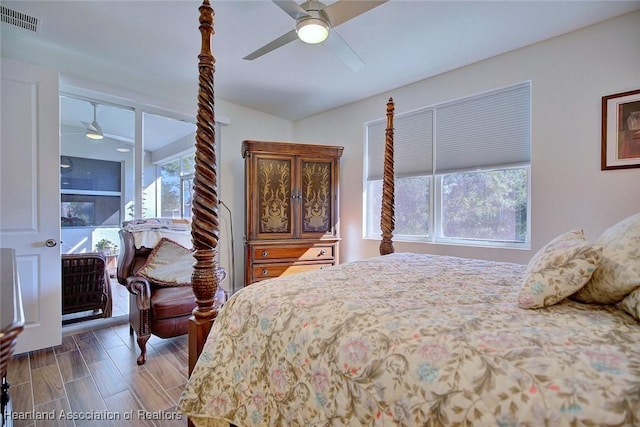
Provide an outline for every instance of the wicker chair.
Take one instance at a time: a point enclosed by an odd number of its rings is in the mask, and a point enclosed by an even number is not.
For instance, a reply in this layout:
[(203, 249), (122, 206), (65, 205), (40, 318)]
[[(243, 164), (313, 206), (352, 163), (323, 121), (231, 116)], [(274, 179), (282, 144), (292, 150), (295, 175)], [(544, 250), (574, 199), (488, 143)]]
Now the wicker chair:
[(107, 269), (106, 257), (101, 253), (94, 252), (78, 254), (62, 254), (62, 314), (65, 315), (84, 312), (88, 312), (87, 316), (74, 316), (63, 320), (63, 324), (73, 323), (86, 320), (111, 317), (112, 311), (112, 301), (110, 281)]

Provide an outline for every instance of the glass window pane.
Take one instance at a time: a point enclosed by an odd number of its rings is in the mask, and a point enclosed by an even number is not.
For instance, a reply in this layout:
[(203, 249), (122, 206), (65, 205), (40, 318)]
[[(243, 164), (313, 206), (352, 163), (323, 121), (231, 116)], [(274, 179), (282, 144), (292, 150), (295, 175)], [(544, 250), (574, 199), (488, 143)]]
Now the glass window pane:
[[(123, 221), (133, 218), (133, 207), (135, 187), (134, 180), (134, 153), (135, 113), (132, 108), (64, 95), (60, 95), (60, 139), (61, 241), (61, 252), (66, 253), (88, 252), (96, 250), (97, 243), (103, 239), (118, 243), (118, 231)], [(102, 130), (102, 139), (93, 139), (88, 134)]]
[(61, 189), (71, 190), (102, 191), (121, 192), (121, 162), (115, 161), (109, 161), (69, 156), (61, 156), (60, 165)]
[(121, 201), (120, 196), (90, 195), (61, 194), (61, 227), (111, 226), (118, 227), (120, 223), (120, 205)]
[[(395, 226), (394, 235), (399, 236), (424, 237), (429, 235), (430, 189), (430, 177), (425, 176), (421, 177), (399, 178), (395, 180), (394, 196), (395, 200)], [(382, 180), (368, 181), (367, 188), (367, 237), (374, 237), (380, 236), (381, 231), (380, 227), (382, 191)]]
[(193, 179), (191, 178), (182, 178), (182, 218), (192, 218), (192, 201), (193, 193), (192, 195)]
[(366, 233), (367, 237), (380, 237), (381, 233), (380, 225), (381, 215), (382, 184), (382, 180), (373, 180), (367, 182), (367, 192), (366, 199), (367, 203), (366, 210), (367, 217), (366, 218)]
[(182, 164), (182, 175), (190, 175), (194, 174), (195, 170), (195, 152), (193, 155), (185, 156), (181, 158)]
[[(149, 207), (141, 213), (143, 217), (170, 217), (180, 218), (182, 214), (182, 209), (180, 197), (181, 189), (180, 176), (193, 174), (194, 168), (195, 138), (196, 124), (175, 118), (146, 112), (142, 112), (144, 159), (143, 190), (145, 199), (142, 204)], [(171, 171), (165, 170), (163, 177), (161, 170), (166, 164), (170, 164)], [(191, 155), (183, 155), (190, 150)]]
[(512, 242), (526, 242), (527, 230), (528, 172), (527, 168), (500, 170), (450, 174), (442, 176), (442, 225), (441, 238), (446, 239), (465, 239)]
[(396, 179), (394, 195), (396, 204), (395, 213), (395, 230), (394, 234), (398, 235), (415, 236), (429, 236), (429, 216), (430, 208), (429, 204), (430, 196), (430, 178), (425, 176), (420, 177), (402, 178)]
[(180, 165), (180, 159), (176, 159), (160, 166), (160, 183), (161, 187), (160, 196), (160, 212), (162, 217), (173, 218), (179, 218), (181, 214), (181, 188)]

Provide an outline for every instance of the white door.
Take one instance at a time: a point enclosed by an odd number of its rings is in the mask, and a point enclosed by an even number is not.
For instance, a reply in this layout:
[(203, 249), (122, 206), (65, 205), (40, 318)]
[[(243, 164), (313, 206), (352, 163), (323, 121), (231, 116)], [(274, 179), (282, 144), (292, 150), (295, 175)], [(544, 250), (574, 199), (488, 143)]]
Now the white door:
[(59, 148), (59, 81), (57, 71), (13, 60), (1, 58), (0, 118), (0, 247), (15, 248), (25, 317), (25, 328), (18, 338), (15, 354), (61, 344), (61, 270), (59, 237), (60, 233)]

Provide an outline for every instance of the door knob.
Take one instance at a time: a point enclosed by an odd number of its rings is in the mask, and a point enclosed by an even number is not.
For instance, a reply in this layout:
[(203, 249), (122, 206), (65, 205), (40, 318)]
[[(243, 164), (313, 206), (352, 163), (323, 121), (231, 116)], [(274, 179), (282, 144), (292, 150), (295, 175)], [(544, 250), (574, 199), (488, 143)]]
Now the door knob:
[(56, 246), (58, 242), (54, 239), (49, 239), (45, 241), (45, 245), (48, 247), (54, 247)]

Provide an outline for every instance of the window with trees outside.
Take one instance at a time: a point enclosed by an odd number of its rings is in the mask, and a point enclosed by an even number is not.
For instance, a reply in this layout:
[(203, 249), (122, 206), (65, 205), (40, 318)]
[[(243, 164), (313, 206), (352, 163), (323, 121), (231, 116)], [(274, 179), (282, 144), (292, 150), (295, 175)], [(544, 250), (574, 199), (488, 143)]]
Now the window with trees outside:
[[(530, 247), (530, 214), (531, 90), (530, 81), (517, 85), (394, 116), (395, 211), (394, 240), (414, 241), (507, 247)], [(380, 239), (380, 211), (386, 118), (366, 123), (364, 238)]]
[(191, 218), (192, 186), (195, 169), (195, 153), (191, 153), (161, 164), (159, 168), (160, 184), (159, 189), (160, 193), (159, 198), (160, 213), (163, 218)]

